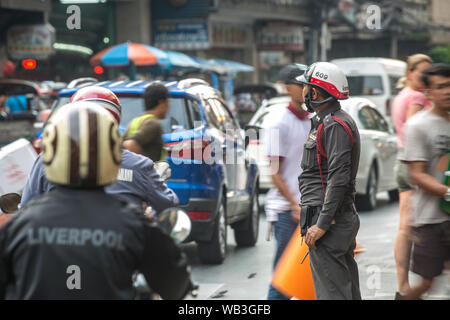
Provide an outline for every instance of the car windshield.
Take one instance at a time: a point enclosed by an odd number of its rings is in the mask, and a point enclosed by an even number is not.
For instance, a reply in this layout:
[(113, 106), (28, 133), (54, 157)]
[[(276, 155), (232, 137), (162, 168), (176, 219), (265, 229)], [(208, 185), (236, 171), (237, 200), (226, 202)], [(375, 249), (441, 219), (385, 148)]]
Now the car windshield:
[(349, 87), (350, 92), (350, 96), (368, 96), (381, 95), (384, 93), (381, 76), (347, 76)]
[[(164, 133), (170, 133), (174, 131), (181, 130), (192, 129), (193, 127), (189, 118), (186, 107), (184, 98), (170, 98), (169, 109), (166, 118), (160, 121)], [(122, 112), (120, 125), (125, 128), (131, 121), (133, 119), (143, 114), (145, 110), (144, 107), (144, 100), (140, 97), (119, 97), (122, 107)], [(69, 97), (61, 97), (54, 108), (58, 108), (63, 105), (69, 103), (70, 99)]]

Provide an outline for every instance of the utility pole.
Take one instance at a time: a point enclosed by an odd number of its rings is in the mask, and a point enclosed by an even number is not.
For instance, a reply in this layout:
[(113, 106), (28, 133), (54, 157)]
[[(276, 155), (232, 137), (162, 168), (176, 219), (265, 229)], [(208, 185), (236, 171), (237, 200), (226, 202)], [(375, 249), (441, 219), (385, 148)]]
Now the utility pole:
[(323, 1), (325, 2), (321, 2), (321, 36), (320, 40), (321, 52), (321, 61), (327, 61), (327, 47), (328, 27), (328, 5), (327, 1)]
[(310, 40), (309, 57), (310, 61), (308, 61), (308, 64), (311, 64), (318, 61), (318, 57), (319, 37), (319, 32), (315, 28), (311, 28), (310, 33)]
[(398, 36), (396, 32), (394, 30), (391, 35), (391, 52), (390, 54), (392, 59), (397, 59), (398, 57)]

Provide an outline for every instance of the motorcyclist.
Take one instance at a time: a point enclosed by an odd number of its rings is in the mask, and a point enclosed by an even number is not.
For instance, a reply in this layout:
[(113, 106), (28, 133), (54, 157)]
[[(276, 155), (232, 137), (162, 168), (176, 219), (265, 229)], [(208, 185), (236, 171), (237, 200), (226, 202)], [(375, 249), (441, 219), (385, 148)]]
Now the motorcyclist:
[[(116, 183), (105, 188), (106, 193), (115, 195), (124, 200), (143, 207), (151, 206), (154, 211), (159, 212), (167, 208), (178, 205), (178, 198), (174, 191), (168, 188), (155, 169), (153, 161), (146, 157), (123, 149), (121, 166)], [(91, 86), (79, 89), (71, 98), (71, 102), (82, 101), (91, 101), (101, 105), (109, 111), (114, 117), (118, 124), (120, 123), (121, 115), (121, 105), (118, 98), (113, 92), (106, 88), (97, 86)], [(43, 168), (41, 155), (39, 155), (34, 164), (29, 176), (23, 192), (20, 206), (22, 206), (39, 194), (50, 191), (54, 186), (48, 182), (45, 176)]]
[(42, 161), (47, 179), (55, 186), (53, 190), (36, 198), (20, 209), (20, 213), (9, 220), (0, 230), (0, 298), (13, 299), (133, 299), (135, 294), (131, 277), (135, 271), (142, 272), (151, 287), (165, 299), (182, 299), (190, 288), (189, 272), (185, 256), (170, 237), (141, 213), (138, 208), (104, 192), (104, 187), (116, 181), (121, 162), (120, 139), (116, 123), (110, 114), (95, 103), (83, 101), (66, 105), (57, 110), (45, 127), (43, 135)]

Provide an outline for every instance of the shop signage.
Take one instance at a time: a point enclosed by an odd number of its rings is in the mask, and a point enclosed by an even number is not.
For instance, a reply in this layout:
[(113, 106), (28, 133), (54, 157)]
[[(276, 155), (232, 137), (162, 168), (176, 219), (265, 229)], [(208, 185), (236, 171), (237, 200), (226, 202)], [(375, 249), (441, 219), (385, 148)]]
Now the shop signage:
[(236, 24), (217, 22), (213, 22), (211, 27), (212, 41), (212, 45), (215, 47), (246, 47), (249, 42), (250, 30), (251, 30), (249, 26)]
[(23, 59), (27, 58), (38, 59), (47, 59), (53, 52), (53, 46), (55, 39), (55, 29), (49, 24), (44, 24), (40, 25), (20, 25), (12, 26), (7, 32), (7, 50), (10, 57), (14, 59)]
[(285, 23), (269, 23), (262, 28), (258, 35), (258, 46), (259, 50), (292, 51), (304, 51), (304, 39), (302, 26), (293, 24)]
[(156, 22), (154, 25), (154, 45), (159, 48), (166, 50), (202, 50), (210, 48), (208, 29), (208, 24), (205, 22), (187, 23), (165, 22)]

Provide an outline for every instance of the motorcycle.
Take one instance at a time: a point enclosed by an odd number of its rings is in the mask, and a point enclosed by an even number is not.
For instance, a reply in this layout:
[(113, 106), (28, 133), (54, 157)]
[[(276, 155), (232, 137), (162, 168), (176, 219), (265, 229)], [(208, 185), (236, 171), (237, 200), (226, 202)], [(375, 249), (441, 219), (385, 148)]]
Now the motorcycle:
[[(166, 231), (177, 244), (181, 243), (189, 236), (191, 229), (191, 222), (189, 217), (186, 212), (178, 208), (169, 208), (161, 212), (161, 213), (154, 219), (162, 229)], [(159, 296), (148, 286), (144, 276), (140, 273), (136, 273), (133, 277), (133, 284), (137, 293), (135, 300), (159, 300)], [(191, 280), (188, 292), (194, 298), (198, 296), (198, 288), (200, 287)]]
[[(152, 208), (149, 205), (145, 210), (145, 215), (154, 221), (156, 221), (161, 228), (166, 231), (177, 244), (181, 243), (189, 236), (191, 229), (191, 220), (186, 212), (178, 208), (169, 208), (163, 211), (156, 217), (153, 214)], [(143, 275), (137, 272), (133, 277), (133, 283), (137, 293), (136, 300), (159, 300), (159, 296), (149, 287)], [(165, 161), (159, 161), (154, 163), (154, 168), (160, 176), (162, 180), (167, 181), (171, 175), (171, 169), (169, 163)], [(189, 291), (190, 295), (195, 298), (198, 294), (198, 290), (199, 286), (191, 281)]]
[[(149, 218), (156, 222), (166, 233), (170, 235), (173, 240), (178, 244), (182, 243), (189, 235), (191, 230), (191, 222), (187, 213), (179, 208), (169, 208), (166, 209), (156, 216), (150, 215)], [(16, 193), (9, 193), (0, 197), (0, 227), (17, 211), (22, 197)], [(143, 275), (139, 273), (135, 273), (132, 278), (133, 284), (136, 290), (136, 300), (157, 300), (157, 295), (148, 285)], [(155, 163), (155, 168), (165, 182), (171, 175), (170, 165), (166, 162), (161, 162)], [(198, 285), (191, 281), (188, 292), (194, 299), (198, 294)], [(151, 212), (151, 207), (147, 207), (146, 213)]]

